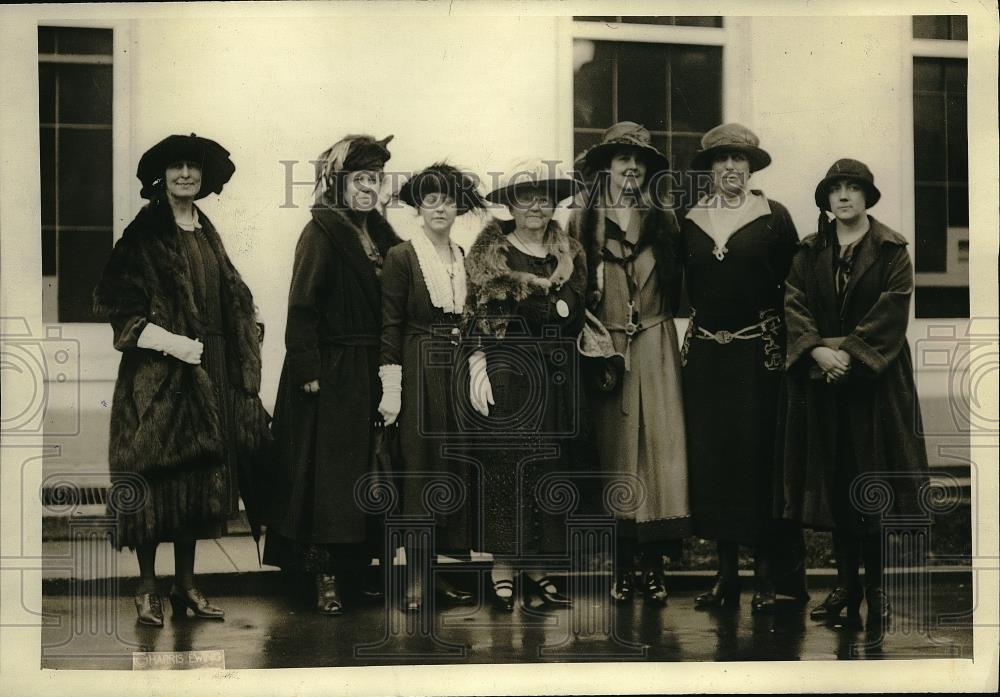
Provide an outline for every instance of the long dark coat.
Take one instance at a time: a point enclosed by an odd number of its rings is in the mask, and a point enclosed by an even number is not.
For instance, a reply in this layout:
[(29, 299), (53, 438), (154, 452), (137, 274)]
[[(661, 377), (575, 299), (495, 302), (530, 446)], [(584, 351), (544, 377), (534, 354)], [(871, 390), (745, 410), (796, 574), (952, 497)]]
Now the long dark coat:
[[(199, 524), (225, 517), (213, 492), (204, 486), (204, 473), (223, 465), (225, 441), (217, 392), (203, 365), (191, 365), (157, 351), (139, 348), (136, 342), (148, 322), (176, 334), (205, 339), (205, 327), (194, 297), (193, 282), (169, 204), (160, 200), (144, 206), (116, 244), (94, 293), (94, 314), (112, 323), (115, 348), (122, 352), (112, 403), (108, 459), (114, 493), (111, 507), (133, 515), (137, 508), (156, 504), (152, 499), (164, 493), (153, 484), (171, 481), (170, 491), (184, 499), (159, 504), (156, 511), (141, 516), (141, 525), (119, 530), (118, 546), (165, 540), (181, 525)], [(268, 416), (259, 399), (261, 359), (253, 297), (225, 252), (220, 236), (206, 216), (197, 210), (202, 230), (218, 261), (229, 384), (234, 392), (233, 419), (239, 451), (240, 468), (250, 470), (250, 462), (269, 443)]]
[[(411, 242), (405, 242), (391, 249), (387, 255), (382, 276), (383, 300), (383, 325), (380, 360), (382, 365), (400, 365), (402, 369), (402, 404), (398, 419), (402, 466), (397, 481), (402, 497), (401, 512), (409, 516), (434, 515), (438, 527), (436, 543), (439, 550), (467, 551), (471, 548), (470, 513), (473, 493), (468, 462), (445, 454), (445, 447), (458, 436), (456, 414), (468, 393), (468, 372), (456, 369), (467, 353), (449, 330), (461, 330), (462, 314), (449, 314), (433, 305), (418, 258)], [(457, 499), (436, 507), (425, 503), (432, 488)]]
[[(316, 207), (298, 240), (289, 295), (285, 340), (286, 353), (281, 374), (273, 422), (275, 482), (268, 513), (269, 550), (272, 546), (271, 532), (292, 540), (308, 543), (355, 543), (366, 541), (367, 516), (354, 497), (357, 480), (369, 472), (373, 431), (381, 390), (378, 372), (382, 313), (380, 284), (373, 263), (366, 255), (359, 238), (360, 230), (343, 212), (329, 207)], [(368, 232), (383, 256), (399, 240), (388, 223), (374, 211), (368, 217)], [(312, 395), (303, 391), (302, 385), (318, 379), (320, 391)]]
[[(870, 479), (867, 492), (859, 491), (871, 514), (918, 513), (918, 491), (927, 483), (927, 460), (906, 332), (913, 286), (913, 272), (905, 238), (869, 216), (871, 228), (857, 248), (842, 310), (838, 308), (834, 280), (832, 230), (806, 237), (794, 261), (786, 284), (785, 311), (789, 334), (786, 362), (787, 397), (780, 430), (776, 506), (776, 514), (818, 529), (834, 528), (835, 476), (841, 439), (849, 438), (859, 474)], [(826, 339), (843, 337), (840, 348), (852, 356), (852, 367), (844, 384), (830, 385), (817, 376), (810, 351)], [(884, 510), (877, 502), (892, 500)], [(840, 422), (845, 413), (850, 421)]]

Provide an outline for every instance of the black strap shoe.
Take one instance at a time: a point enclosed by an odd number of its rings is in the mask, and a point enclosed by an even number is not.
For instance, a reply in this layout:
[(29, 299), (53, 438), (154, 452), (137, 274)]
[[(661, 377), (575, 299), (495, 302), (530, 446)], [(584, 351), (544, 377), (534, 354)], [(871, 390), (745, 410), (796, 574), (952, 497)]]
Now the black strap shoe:
[(610, 595), (614, 603), (628, 603), (632, 601), (634, 592), (633, 581), (633, 574), (630, 572), (618, 574), (612, 585), (610, 591)]
[(493, 582), (492, 586), (493, 592), (492, 602), (495, 608), (504, 612), (513, 612), (514, 606), (514, 582), (510, 579), (501, 579)]
[(735, 608), (739, 603), (739, 587), (737, 579), (725, 577), (721, 574), (717, 574), (712, 589), (695, 597), (695, 605), (697, 609), (728, 608)]
[(554, 608), (559, 607), (570, 607), (572, 603), (571, 599), (560, 591), (551, 579), (546, 576), (544, 576), (536, 581), (525, 575), (525, 589), (531, 594), (541, 599), (543, 605)]
[(646, 600), (656, 604), (666, 606), (669, 594), (666, 585), (666, 581), (662, 571), (649, 571), (645, 574), (643, 590)]

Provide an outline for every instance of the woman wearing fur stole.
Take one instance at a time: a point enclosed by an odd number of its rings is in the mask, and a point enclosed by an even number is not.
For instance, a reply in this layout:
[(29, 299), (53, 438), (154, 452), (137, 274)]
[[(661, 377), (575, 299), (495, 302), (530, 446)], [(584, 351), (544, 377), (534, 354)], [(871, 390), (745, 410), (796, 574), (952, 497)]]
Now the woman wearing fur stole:
[[(484, 528), (476, 548), (494, 555), (493, 583), (494, 605), (505, 612), (514, 610), (514, 566), (532, 557), (565, 555), (565, 510), (560, 508), (560, 480), (570, 479), (579, 459), (575, 451), (580, 412), (578, 379), (570, 367), (578, 333), (583, 325), (586, 266), (582, 248), (552, 218), (557, 203), (573, 194), (576, 183), (549, 163), (533, 160), (520, 163), (486, 199), (509, 207), (513, 221), (489, 220), (473, 245), (467, 259), (468, 285), (467, 311), (471, 320), (471, 333), (481, 341), (481, 348), (469, 358), (471, 412), (463, 430), (481, 441), (474, 450), (481, 467), (479, 505)], [(568, 606), (570, 601), (538, 567), (522, 576), (524, 596), (546, 606)]]
[[(398, 423), (402, 466), (397, 480), (402, 496), (401, 514), (408, 516), (434, 515), (436, 525), (434, 550), (412, 543), (406, 545), (407, 571), (403, 609), (419, 612), (426, 589), (424, 569), (429, 565), (429, 554), (467, 555), (471, 547), (468, 466), (444, 455), (443, 437), (456, 435), (455, 392), (468, 393), (464, 383), (458, 389), (453, 369), (458, 360), (461, 343), (461, 321), (466, 299), (465, 251), (450, 239), (456, 217), (484, 208), (485, 203), (477, 191), (475, 178), (441, 162), (419, 172), (401, 188), (398, 199), (417, 210), (423, 224), (412, 238), (388, 251), (382, 275), (383, 316), (379, 375), (383, 386), (379, 410), (387, 427)], [(443, 600), (464, 604), (473, 601), (472, 593), (456, 588), (439, 576), (435, 589)], [(439, 501), (446, 510), (426, 510), (432, 486), (456, 501), (455, 511), (449, 501)]]
[(156, 587), (155, 559), (158, 542), (173, 542), (176, 580), (169, 594), (174, 615), (185, 615), (190, 608), (198, 618), (223, 619), (224, 612), (211, 604), (194, 584), (195, 540), (221, 537), (224, 521), (238, 513), (239, 479), (269, 440), (268, 417), (259, 399), (261, 362), (256, 311), (251, 293), (227, 256), (218, 232), (194, 201), (221, 191), (235, 170), (227, 151), (216, 142), (193, 135), (171, 135), (145, 153), (137, 166), (143, 197), (149, 200), (117, 242), (94, 293), (94, 313), (112, 323), (115, 346), (122, 354), (112, 405), (109, 461), (112, 483), (109, 511), (116, 517), (115, 547), (135, 549), (140, 567), (140, 583), (135, 602), (140, 624), (163, 626), (162, 604)]
[(343, 607), (337, 576), (361, 574), (372, 554), (372, 521), (355, 497), (355, 484), (370, 471), (380, 387), (378, 372), (382, 322), (382, 297), (379, 279), (386, 253), (400, 240), (379, 212), (384, 163), (391, 157), (386, 146), (392, 136), (379, 141), (369, 136), (347, 136), (320, 155), (314, 208), (297, 244), (289, 297), (285, 338), (286, 352), (277, 395), (273, 427), (277, 481), (273, 491), (264, 562), (314, 576), (317, 612), (326, 615), (341, 615)]
[(569, 232), (586, 249), (588, 272), (588, 307), (610, 334), (616, 352), (624, 356), (624, 372), (609, 371), (599, 380), (589, 381), (588, 403), (602, 472), (625, 475), (637, 493), (638, 509), (617, 513), (616, 570), (610, 594), (615, 603), (633, 600), (636, 552), (640, 551), (641, 589), (648, 603), (666, 604), (668, 594), (663, 573), (662, 555), (680, 558), (682, 539), (690, 533), (687, 468), (680, 360), (676, 330), (672, 318), (679, 305), (682, 268), (679, 256), (680, 229), (673, 212), (658, 205), (654, 188), (657, 175), (668, 171), (669, 161), (650, 144), (649, 132), (638, 124), (623, 121), (607, 129), (601, 143), (589, 149), (582, 158), (586, 169), (597, 175), (570, 219)]

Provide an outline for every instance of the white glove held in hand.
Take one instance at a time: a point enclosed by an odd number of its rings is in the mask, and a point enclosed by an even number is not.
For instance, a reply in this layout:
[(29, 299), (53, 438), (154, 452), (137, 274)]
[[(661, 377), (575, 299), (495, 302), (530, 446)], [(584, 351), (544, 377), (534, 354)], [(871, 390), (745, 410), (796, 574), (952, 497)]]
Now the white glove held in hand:
[(474, 409), (485, 416), (489, 416), (489, 406), (495, 404), (490, 381), (487, 372), (486, 355), (481, 351), (477, 351), (469, 357), (470, 375), (470, 400)]
[(180, 360), (193, 365), (201, 364), (201, 357), (203, 350), (203, 345), (200, 341), (172, 333), (153, 323), (147, 323), (137, 341), (137, 345), (141, 348), (146, 348), (160, 351), (166, 355), (170, 355)]
[(401, 409), (401, 379), (402, 369), (400, 365), (381, 365), (379, 371), (382, 387), (382, 398), (377, 410), (382, 416), (386, 425), (392, 425), (397, 419)]

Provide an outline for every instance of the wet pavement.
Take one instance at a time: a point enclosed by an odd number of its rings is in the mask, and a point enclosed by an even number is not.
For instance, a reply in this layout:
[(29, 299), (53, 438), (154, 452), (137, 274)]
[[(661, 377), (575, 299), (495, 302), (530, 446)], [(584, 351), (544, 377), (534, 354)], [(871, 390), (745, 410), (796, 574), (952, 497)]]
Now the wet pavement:
[(212, 601), (226, 610), (225, 621), (171, 618), (169, 601), (164, 599), (165, 627), (151, 628), (137, 624), (132, 597), (98, 593), (50, 595), (43, 597), (42, 667), (72, 669), (132, 669), (134, 652), (223, 651), (226, 669), (456, 663), (498, 663), (606, 661), (720, 661), (945, 658), (972, 658), (972, 583), (929, 577), (926, 593), (913, 590), (913, 584), (889, 591), (895, 613), (887, 628), (856, 628), (812, 622), (807, 609), (822, 599), (828, 589), (814, 588), (808, 606), (790, 605), (771, 615), (751, 615), (750, 592), (744, 591), (738, 611), (707, 611), (693, 609), (694, 590), (675, 591), (666, 608), (637, 602), (617, 607), (596, 598), (597, 583), (585, 582), (592, 588), (576, 588), (574, 608), (555, 610), (518, 606), (511, 615), (488, 606), (442, 606), (417, 616), (386, 608), (386, 604), (352, 599), (342, 617), (320, 617), (303, 601), (283, 594), (211, 596)]

